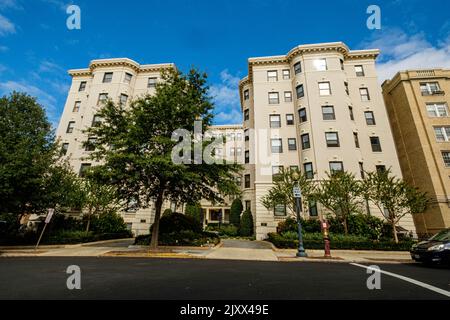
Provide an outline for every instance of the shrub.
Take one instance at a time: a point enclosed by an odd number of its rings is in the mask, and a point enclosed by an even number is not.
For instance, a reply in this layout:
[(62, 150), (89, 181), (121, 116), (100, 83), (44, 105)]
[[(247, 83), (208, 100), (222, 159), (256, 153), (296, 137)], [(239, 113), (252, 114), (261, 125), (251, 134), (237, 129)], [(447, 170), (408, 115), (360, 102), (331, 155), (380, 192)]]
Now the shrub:
[(298, 232), (290, 231), (286, 231), (281, 234), (282, 237), (289, 240), (297, 240), (298, 238)]
[(95, 233), (100, 233), (98, 234), (107, 233), (124, 233), (128, 232), (126, 224), (121, 216), (114, 212), (109, 212), (98, 216), (100, 217), (95, 217), (91, 218), (91, 230)]
[(171, 209), (169, 208), (167, 209), (166, 209), (163, 211), (162, 216), (164, 216), (169, 215), (173, 213)]
[(219, 235), (224, 236), (235, 237), (239, 235), (239, 230), (237, 226), (233, 225), (229, 224), (231, 225), (220, 225), (222, 226), (218, 229)]
[[(210, 232), (203, 232), (197, 233), (190, 230), (182, 230), (178, 232), (164, 233), (160, 234), (158, 243), (159, 245), (174, 246), (200, 246), (210, 244), (216, 244), (220, 242), (218, 235)], [(151, 235), (142, 235), (135, 238), (135, 244), (140, 245), (149, 245), (150, 243)]]
[[(297, 221), (294, 217), (289, 217), (285, 220), (280, 222), (277, 229), (279, 234), (283, 234), (282, 233), (291, 231), (297, 233), (298, 231), (298, 226)], [(321, 228), (320, 221), (317, 219), (301, 219), (302, 226), (302, 230), (309, 233), (312, 232), (321, 232)]]
[(105, 240), (116, 239), (130, 237), (130, 233), (127, 231), (123, 233), (95, 233), (92, 231), (87, 232), (83, 231), (59, 230), (59, 231), (49, 235), (44, 238), (42, 242), (44, 244), (74, 244)]
[(201, 233), (203, 228), (202, 226), (194, 217), (185, 215), (183, 214), (174, 212), (163, 216), (160, 220), (159, 230), (160, 234), (167, 234), (184, 230), (192, 231), (196, 233)]
[(252, 214), (250, 210), (245, 210), (241, 217), (240, 226), (239, 232), (241, 236), (252, 236), (253, 234), (253, 218)]
[(196, 220), (201, 224), (203, 224), (203, 218), (201, 206), (199, 203), (194, 203), (192, 204), (187, 204), (185, 210), (185, 214), (192, 217)]
[(321, 227), (320, 220), (316, 219), (301, 219), (302, 227), (305, 233), (310, 233), (321, 232)]
[(235, 199), (232, 203), (230, 211), (230, 223), (235, 226), (238, 227), (239, 227), (241, 214), (243, 209), (243, 207), (242, 203), (240, 199)]
[[(330, 234), (331, 239), (330, 244), (331, 249), (362, 250), (406, 251), (408, 251), (415, 242), (413, 241), (403, 241), (398, 244), (392, 241), (375, 241), (362, 236), (350, 235), (349, 236), (343, 235)], [(272, 243), (279, 248), (290, 248), (294, 249), (298, 247), (298, 239), (292, 239), (294, 235), (287, 235), (291, 238), (287, 238), (282, 235), (275, 233), (268, 233), (268, 241)], [(324, 249), (324, 242), (320, 233), (314, 233), (312, 234), (305, 234), (303, 239), (305, 249)]]
[(288, 217), (286, 220), (279, 222), (277, 230), (278, 233), (280, 234), (291, 231), (293, 232), (297, 232), (298, 231), (298, 227), (296, 219), (292, 218), (293, 217)]

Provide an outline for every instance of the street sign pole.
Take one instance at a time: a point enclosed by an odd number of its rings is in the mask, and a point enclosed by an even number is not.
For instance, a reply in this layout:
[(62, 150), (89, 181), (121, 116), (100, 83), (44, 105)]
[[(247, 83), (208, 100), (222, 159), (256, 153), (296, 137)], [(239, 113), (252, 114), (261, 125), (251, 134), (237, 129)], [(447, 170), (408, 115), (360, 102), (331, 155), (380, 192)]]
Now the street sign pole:
[(51, 220), (52, 217), (54, 213), (54, 209), (48, 209), (48, 213), (45, 220), (45, 224), (37, 242), (36, 247), (35, 245), (35, 250), (37, 250), (40, 242), (48, 224)]
[(301, 199), (301, 191), (299, 187), (300, 186), (294, 186), (293, 191), (294, 197), (296, 200), (296, 211), (298, 227), (299, 243), (297, 255), (297, 257), (307, 257), (307, 255), (304, 248), (303, 242), (302, 227), (301, 222), (300, 211), (302, 210)]

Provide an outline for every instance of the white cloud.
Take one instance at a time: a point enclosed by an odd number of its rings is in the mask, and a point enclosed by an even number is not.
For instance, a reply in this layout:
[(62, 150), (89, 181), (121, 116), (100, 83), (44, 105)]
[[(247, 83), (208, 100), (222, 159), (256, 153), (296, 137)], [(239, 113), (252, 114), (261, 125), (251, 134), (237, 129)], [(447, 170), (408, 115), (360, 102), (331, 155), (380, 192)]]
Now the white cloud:
[(56, 106), (57, 101), (56, 98), (37, 87), (33, 85), (26, 82), (7, 81), (0, 83), (0, 95), (8, 95), (14, 91), (26, 93), (33, 97), (37, 97), (39, 103), (45, 108), (50, 122), (56, 127), (59, 119)]
[(8, 34), (12, 34), (16, 33), (16, 28), (14, 24), (9, 20), (7, 18), (0, 14), (0, 36), (4, 36)]
[(49, 4), (53, 5), (57, 7), (61, 10), (66, 11), (68, 6), (73, 3), (73, 1), (69, 1), (53, 0), (40, 0), (42, 1)]
[(4, 9), (8, 8), (15, 9), (20, 9), (22, 8), (18, 1), (16, 0), (0, 0), (0, 9)]
[(450, 68), (450, 37), (438, 42), (437, 46), (432, 44), (426, 39), (425, 33), (420, 33), (409, 35), (398, 29), (391, 29), (387, 28), (377, 36), (363, 43), (362, 46), (369, 49), (374, 48), (380, 49), (381, 53), (380, 57), (377, 63), (377, 71), (380, 82), (393, 77), (399, 71), (410, 69), (439, 68)]
[(242, 115), (240, 111), (240, 103), (238, 86), (240, 78), (231, 74), (226, 68), (220, 74), (221, 83), (213, 84), (210, 88), (210, 93), (213, 99), (215, 106), (216, 115), (215, 120), (217, 123), (224, 124), (234, 124), (242, 122)]
[(64, 73), (64, 69), (62, 67), (55, 63), (45, 60), (41, 62), (39, 66), (39, 72), (47, 72), (52, 73), (50, 72)]

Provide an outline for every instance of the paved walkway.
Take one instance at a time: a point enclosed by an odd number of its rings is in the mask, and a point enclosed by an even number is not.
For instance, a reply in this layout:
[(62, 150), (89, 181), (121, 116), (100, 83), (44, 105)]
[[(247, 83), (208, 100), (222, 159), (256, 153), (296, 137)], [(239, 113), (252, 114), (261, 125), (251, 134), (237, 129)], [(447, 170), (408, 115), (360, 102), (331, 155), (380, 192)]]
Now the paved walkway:
[(269, 261), (278, 261), (278, 259), (274, 252), (270, 243), (262, 241), (237, 240), (233, 239), (225, 239), (221, 241), (224, 243), (221, 247), (215, 248), (209, 251), (205, 256), (206, 258), (211, 259), (239, 260)]

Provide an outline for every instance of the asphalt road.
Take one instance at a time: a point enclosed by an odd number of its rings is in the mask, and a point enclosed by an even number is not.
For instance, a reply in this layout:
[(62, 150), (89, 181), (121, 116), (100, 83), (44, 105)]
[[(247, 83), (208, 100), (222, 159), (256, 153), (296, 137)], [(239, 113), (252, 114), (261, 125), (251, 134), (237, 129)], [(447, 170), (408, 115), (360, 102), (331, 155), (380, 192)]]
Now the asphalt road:
[[(53, 257), (23, 258), (0, 258), (0, 299), (187, 299), (191, 300), (202, 299), (234, 300), (239, 299), (271, 300), (284, 299), (450, 299), (444, 295), (401, 279), (386, 275), (381, 275), (381, 290), (368, 290), (366, 284), (368, 276), (366, 269), (345, 263), (293, 262), (268, 262), (190, 259), (113, 258)], [(383, 270), (401, 275), (450, 292), (450, 268), (431, 268), (413, 264), (397, 265), (387, 264), (378, 266)], [(68, 290), (66, 284), (67, 277), (66, 270), (69, 265), (78, 265), (81, 269), (81, 290)]]

